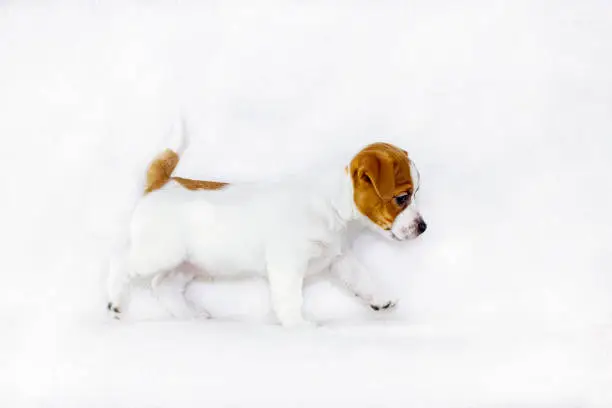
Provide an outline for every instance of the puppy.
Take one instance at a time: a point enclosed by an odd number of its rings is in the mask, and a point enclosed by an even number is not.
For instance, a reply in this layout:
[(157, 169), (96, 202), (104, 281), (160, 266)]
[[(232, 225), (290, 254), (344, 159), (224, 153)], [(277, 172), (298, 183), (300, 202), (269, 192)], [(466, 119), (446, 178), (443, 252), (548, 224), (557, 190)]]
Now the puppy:
[[(196, 266), (198, 271), (212, 277), (264, 276), (269, 282), (273, 309), (280, 323), (286, 327), (309, 325), (302, 315), (302, 286), (305, 277), (329, 270), (355, 295), (375, 311), (395, 306), (395, 300), (388, 297), (375, 276), (358, 261), (347, 244), (347, 223), (354, 222), (370, 225), (390, 239), (404, 241), (421, 235), (427, 227), (414, 202), (414, 194), (417, 188), (416, 172), (406, 151), (387, 143), (375, 143), (365, 147), (355, 155), (347, 166), (305, 178), (282, 182), (235, 184), (187, 179), (172, 175), (185, 144), (184, 136), (180, 136), (177, 143), (159, 154), (149, 166), (144, 194), (134, 210), (130, 225), (129, 246), (112, 260), (108, 286), (109, 296), (108, 308), (113, 316), (118, 318), (127, 299), (130, 280), (139, 277), (153, 278), (153, 289), (171, 271), (186, 263)], [(192, 307), (184, 302), (173, 307), (172, 314), (184, 316), (193, 314)]]

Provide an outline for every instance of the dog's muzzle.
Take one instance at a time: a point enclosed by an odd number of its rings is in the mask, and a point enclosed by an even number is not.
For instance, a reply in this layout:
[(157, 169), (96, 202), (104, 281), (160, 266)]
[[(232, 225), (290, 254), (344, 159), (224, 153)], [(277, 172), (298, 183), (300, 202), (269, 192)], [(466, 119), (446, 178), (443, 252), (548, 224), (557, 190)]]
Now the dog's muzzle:
[(413, 239), (424, 233), (427, 229), (427, 224), (418, 212), (410, 211), (404, 211), (397, 216), (390, 230), (392, 238), (399, 241)]

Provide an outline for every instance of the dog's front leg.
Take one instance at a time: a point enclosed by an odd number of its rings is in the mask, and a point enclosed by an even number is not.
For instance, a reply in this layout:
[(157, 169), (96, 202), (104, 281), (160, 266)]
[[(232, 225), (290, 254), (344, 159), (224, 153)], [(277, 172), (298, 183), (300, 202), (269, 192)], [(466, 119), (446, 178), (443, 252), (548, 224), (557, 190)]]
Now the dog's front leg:
[(335, 275), (345, 288), (354, 295), (370, 306), (375, 311), (392, 308), (397, 304), (398, 300), (390, 294), (388, 289), (355, 257), (351, 251), (345, 253), (334, 262), (331, 266), (332, 275)]
[(307, 265), (307, 261), (296, 255), (294, 251), (279, 248), (269, 252), (267, 259), (267, 268), (270, 290), (272, 306), (277, 317), (281, 324), (285, 327), (289, 327), (312, 326), (314, 324), (305, 320), (302, 315), (303, 293), (303, 282)]

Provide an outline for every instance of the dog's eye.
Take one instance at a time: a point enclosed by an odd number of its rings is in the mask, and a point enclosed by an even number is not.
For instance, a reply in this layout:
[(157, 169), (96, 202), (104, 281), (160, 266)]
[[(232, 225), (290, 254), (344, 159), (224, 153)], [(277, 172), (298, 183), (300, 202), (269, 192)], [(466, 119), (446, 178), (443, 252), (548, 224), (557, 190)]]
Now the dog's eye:
[(399, 195), (394, 198), (396, 203), (399, 207), (405, 207), (409, 200), (410, 196), (408, 193), (404, 193)]

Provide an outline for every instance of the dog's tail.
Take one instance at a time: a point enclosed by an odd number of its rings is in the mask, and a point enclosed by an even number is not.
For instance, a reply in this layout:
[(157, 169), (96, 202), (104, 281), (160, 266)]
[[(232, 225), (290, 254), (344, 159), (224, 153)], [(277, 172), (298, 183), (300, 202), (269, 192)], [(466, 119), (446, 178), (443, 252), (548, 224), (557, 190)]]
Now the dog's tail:
[(147, 170), (146, 179), (146, 183), (144, 193), (146, 194), (159, 189), (163, 187), (170, 179), (174, 170), (178, 164), (181, 155), (187, 146), (188, 142), (185, 126), (185, 122), (182, 116), (179, 121), (173, 125), (167, 144), (168, 147), (156, 156), (150, 164)]

